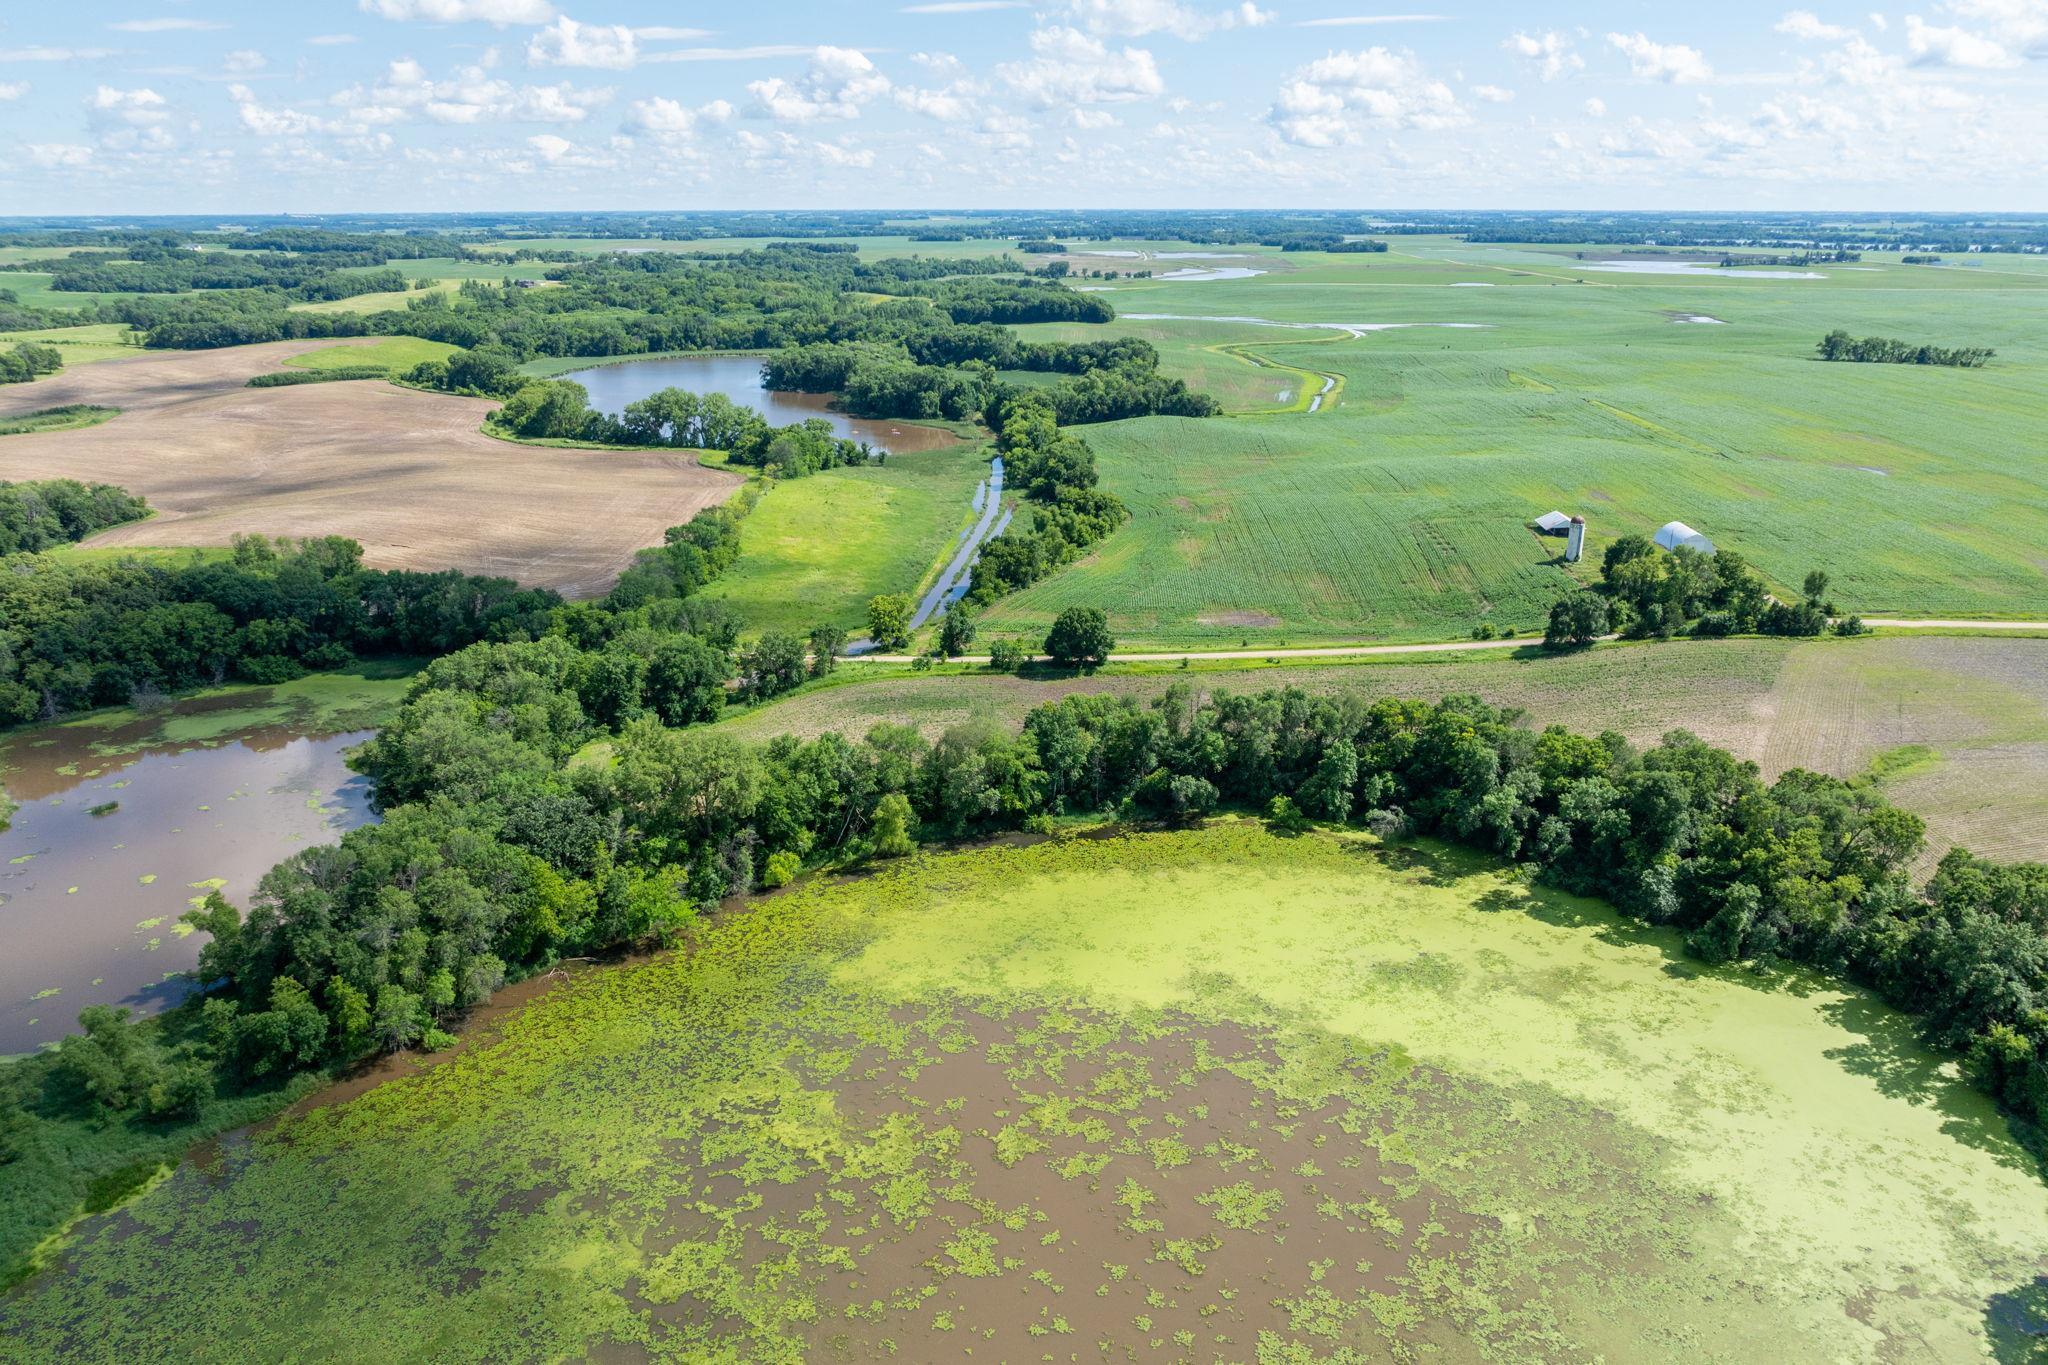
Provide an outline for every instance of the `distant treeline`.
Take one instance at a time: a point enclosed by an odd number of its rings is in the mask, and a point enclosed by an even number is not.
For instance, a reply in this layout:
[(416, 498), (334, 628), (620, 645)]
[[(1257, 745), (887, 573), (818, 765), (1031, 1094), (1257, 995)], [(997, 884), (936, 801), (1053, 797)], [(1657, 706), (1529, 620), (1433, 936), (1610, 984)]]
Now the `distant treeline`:
[(41, 552), (53, 546), (80, 541), (100, 530), (149, 515), (147, 501), (115, 486), (95, 483), (89, 486), (70, 479), (55, 480), (11, 483), (0, 481), (0, 555)]
[(417, 295), (402, 309), (369, 314), (290, 311), (295, 295), (279, 288), (223, 289), (184, 294), (133, 294), (96, 302), (63, 320), (119, 322), (140, 329), (152, 347), (198, 349), (319, 336), (410, 335), (469, 348), (487, 346), (523, 361), (539, 357), (607, 357), (682, 350), (756, 350), (826, 341), (874, 339), (945, 323), (1108, 322), (1115, 312), (1104, 299), (1015, 274), (1018, 263), (1002, 255), (972, 260), (903, 259), (866, 263), (832, 243), (783, 243), (763, 250), (734, 253), (647, 253), (611, 256), (553, 267), (549, 289), (518, 289), (471, 280), (454, 292)]
[[(359, 655), (444, 653), (479, 640), (533, 633), (560, 600), (552, 591), (520, 589), (512, 581), (451, 572), (423, 573), (364, 569), (358, 544), (339, 536), (296, 542), (238, 538), (231, 557), (174, 565), (138, 560), (78, 564), (36, 554), (10, 559), (0, 574), (0, 725), (10, 725), (232, 679), (275, 684), (312, 669), (343, 666)], [(143, 511), (141, 500), (85, 490), (98, 515)]]
[(997, 326), (955, 327), (910, 333), (891, 343), (822, 343), (782, 350), (764, 364), (764, 383), (773, 390), (839, 394), (846, 410), (860, 417), (967, 420), (998, 404), (1010, 389), (995, 373), (1004, 369), (1058, 372), (1076, 377), (1032, 392), (1052, 409), (1062, 426), (1150, 415), (1210, 416), (1221, 410), (1212, 398), (1189, 390), (1184, 381), (1157, 374), (1158, 354), (1148, 342), (1134, 338), (1088, 343), (1024, 342)]
[(1948, 348), (1915, 344), (1887, 337), (1852, 338), (1845, 330), (1837, 329), (1826, 335), (1816, 348), (1821, 358), (1828, 361), (1929, 365), (1968, 368), (1980, 368), (1997, 353), (1993, 349), (1980, 347)]
[(1782, 266), (1803, 267), (1827, 264), (1853, 263), (1862, 259), (1862, 253), (1854, 250), (1833, 250), (1829, 251), (1809, 251), (1786, 254), (1768, 255), (1749, 253), (1725, 256), (1719, 263), (1722, 268), (1739, 268), (1749, 266)]

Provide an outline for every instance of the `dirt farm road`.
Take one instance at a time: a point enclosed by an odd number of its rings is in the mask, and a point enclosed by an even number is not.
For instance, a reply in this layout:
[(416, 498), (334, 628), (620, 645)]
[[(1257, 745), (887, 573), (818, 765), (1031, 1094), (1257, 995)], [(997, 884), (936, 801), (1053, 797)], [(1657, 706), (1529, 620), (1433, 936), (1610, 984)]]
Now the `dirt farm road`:
[(534, 447), (492, 439), (479, 430), (490, 403), (363, 381), (249, 389), (245, 381), (302, 352), (377, 340), (312, 339), (202, 352), (164, 352), (74, 366), (53, 377), (0, 390), (0, 416), (83, 402), (119, 408), (122, 414), (97, 427), (0, 438), (0, 481), (64, 477), (115, 484), (147, 498), (157, 515), (92, 537), (88, 546), (225, 546), (235, 534), (346, 535), (360, 541), (371, 566), (420, 570), (456, 569), (507, 577), (579, 598), (603, 593), (640, 548), (661, 543), (664, 531), (727, 497), (742, 481), (735, 475), (699, 466), (693, 456), (667, 451), (585, 451)]
[[(1539, 635), (1518, 638), (1398, 644), (1201, 651), (1113, 652), (1115, 662), (1247, 661), (1401, 655), (1512, 649), (1541, 644)], [(1864, 618), (1865, 625), (1874, 628), (2048, 632), (2048, 621), (2009, 621)], [(848, 662), (901, 664), (914, 662), (916, 656), (901, 654), (849, 656)], [(963, 655), (952, 662), (987, 663), (987, 655)]]

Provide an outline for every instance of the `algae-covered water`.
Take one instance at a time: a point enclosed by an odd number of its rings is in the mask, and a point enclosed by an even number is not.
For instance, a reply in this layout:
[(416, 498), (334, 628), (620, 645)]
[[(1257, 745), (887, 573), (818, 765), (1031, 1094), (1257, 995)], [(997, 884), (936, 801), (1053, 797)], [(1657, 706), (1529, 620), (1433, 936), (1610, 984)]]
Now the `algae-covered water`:
[(331, 841), (370, 818), (368, 783), (347, 770), (344, 757), (403, 689), (403, 670), (376, 670), (373, 675), (328, 675), (277, 688), (238, 688), (179, 702), (147, 715), (120, 713), (16, 732), (0, 740), (0, 789), (19, 806), (0, 838), (0, 1056), (31, 1052), (77, 1030), (76, 1017), (88, 1004), (119, 1004), (149, 1014), (184, 996), (203, 941), (179, 917), (217, 887), (241, 904), (266, 870), (307, 845)]
[(915, 859), (857, 883), (809, 885), (703, 927), (690, 954), (567, 976), (453, 1058), (223, 1146), (84, 1234), (56, 1269), (0, 1305), (0, 1331), (28, 1360), (172, 1358), (834, 1360), (1679, 1360), (2024, 1359), (2048, 1252), (2048, 1186), (1996, 1113), (1879, 1004), (1804, 976), (1700, 969), (1664, 937), (1451, 852), (1327, 836), (1282, 840), (1247, 822), (1196, 833), (1053, 842)]

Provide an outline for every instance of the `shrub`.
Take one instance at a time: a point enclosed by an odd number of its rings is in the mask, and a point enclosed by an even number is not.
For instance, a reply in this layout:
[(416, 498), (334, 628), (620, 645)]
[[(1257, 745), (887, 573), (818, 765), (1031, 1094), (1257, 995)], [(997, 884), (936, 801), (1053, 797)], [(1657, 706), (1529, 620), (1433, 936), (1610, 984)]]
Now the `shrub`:
[(763, 887), (771, 889), (778, 888), (788, 884), (801, 872), (802, 860), (794, 851), (783, 850), (770, 855), (766, 861), (760, 880)]

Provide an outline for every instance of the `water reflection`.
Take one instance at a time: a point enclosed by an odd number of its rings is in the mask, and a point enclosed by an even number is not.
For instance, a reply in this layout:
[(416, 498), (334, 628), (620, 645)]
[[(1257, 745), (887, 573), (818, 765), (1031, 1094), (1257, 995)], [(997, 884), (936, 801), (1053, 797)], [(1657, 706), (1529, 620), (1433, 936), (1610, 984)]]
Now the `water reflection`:
[(156, 727), (157, 720), (120, 727), (60, 726), (24, 733), (0, 746), (1, 781), (20, 806), (0, 841), (0, 1055), (30, 1051), (74, 1031), (78, 1012), (89, 1004), (124, 1004), (146, 1013), (174, 1003), (189, 988), (178, 975), (196, 966), (203, 937), (180, 927), (179, 916), (216, 884), (241, 904), (270, 866), (304, 847), (333, 840), (371, 819), (369, 783), (346, 769), (342, 754), (371, 735), (370, 730), (314, 739), (272, 726), (220, 747), (161, 746), (105, 755), (134, 726)]
[(613, 363), (561, 376), (586, 387), (592, 408), (618, 416), (628, 404), (670, 387), (701, 394), (718, 393), (758, 411), (772, 424), (780, 427), (818, 416), (827, 420), (840, 437), (863, 441), (890, 452), (903, 453), (943, 448), (960, 442), (951, 432), (903, 421), (858, 419), (830, 409), (830, 395), (779, 392), (766, 389), (761, 382), (761, 356), (703, 355)]

